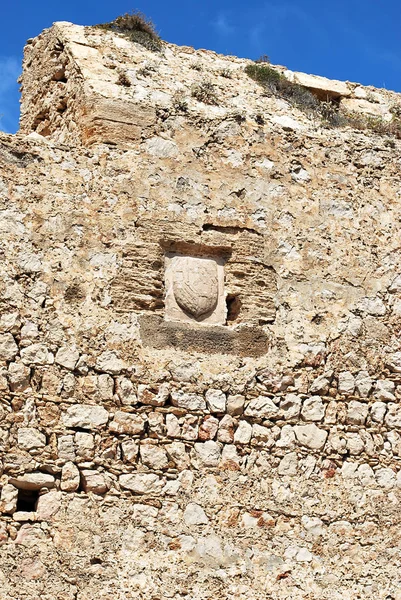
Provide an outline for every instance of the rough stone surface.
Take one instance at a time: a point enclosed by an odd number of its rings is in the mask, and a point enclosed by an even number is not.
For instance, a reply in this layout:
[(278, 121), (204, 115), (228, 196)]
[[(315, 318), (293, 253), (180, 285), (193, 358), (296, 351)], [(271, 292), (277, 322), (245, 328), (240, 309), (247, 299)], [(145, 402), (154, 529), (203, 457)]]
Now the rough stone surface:
[(63, 422), (66, 427), (77, 427), (85, 429), (95, 429), (104, 425), (107, 423), (109, 416), (107, 410), (100, 406), (84, 405), (76, 405), (68, 407), (62, 418)]
[[(143, 598), (279, 600), (400, 599), (401, 407), (401, 315), (400, 188), (401, 140), (366, 129), (330, 128), (276, 95), (270, 95), (244, 73), (248, 60), (165, 43), (161, 53), (153, 53), (116, 32), (59, 22), (27, 43), (22, 80), (21, 131), (15, 135), (0, 134), (0, 597), (9, 600), (83, 600)], [(308, 87), (318, 97), (388, 121), (401, 101), (393, 92), (273, 68)], [(217, 104), (207, 104), (195, 91), (212, 85)]]

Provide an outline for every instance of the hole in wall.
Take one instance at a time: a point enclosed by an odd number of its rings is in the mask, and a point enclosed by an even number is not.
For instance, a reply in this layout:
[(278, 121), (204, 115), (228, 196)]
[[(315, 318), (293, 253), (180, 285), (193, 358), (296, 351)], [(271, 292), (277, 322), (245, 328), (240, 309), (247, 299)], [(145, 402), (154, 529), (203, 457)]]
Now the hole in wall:
[(233, 322), (237, 320), (239, 316), (241, 308), (241, 302), (238, 296), (230, 294), (228, 294), (226, 299), (227, 311), (227, 322)]
[(39, 491), (28, 490), (24, 490), (20, 489), (18, 490), (17, 507), (17, 511), (30, 512), (35, 512), (36, 510), (37, 502), (39, 498)]

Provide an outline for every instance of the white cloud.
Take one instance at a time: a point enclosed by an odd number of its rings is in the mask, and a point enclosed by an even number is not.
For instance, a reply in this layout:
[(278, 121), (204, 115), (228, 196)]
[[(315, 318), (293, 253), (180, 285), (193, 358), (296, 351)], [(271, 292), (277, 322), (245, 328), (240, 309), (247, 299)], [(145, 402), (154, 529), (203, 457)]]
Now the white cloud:
[(216, 29), (217, 33), (223, 36), (227, 36), (233, 34), (235, 31), (235, 27), (231, 25), (228, 21), (227, 14), (220, 12), (217, 17), (212, 23), (213, 27)]
[(20, 74), (21, 70), (20, 62), (17, 57), (11, 56), (0, 56), (0, 130), (6, 131), (15, 130), (15, 116), (18, 111), (16, 103), (18, 102), (17, 97), (18, 85), (16, 80)]

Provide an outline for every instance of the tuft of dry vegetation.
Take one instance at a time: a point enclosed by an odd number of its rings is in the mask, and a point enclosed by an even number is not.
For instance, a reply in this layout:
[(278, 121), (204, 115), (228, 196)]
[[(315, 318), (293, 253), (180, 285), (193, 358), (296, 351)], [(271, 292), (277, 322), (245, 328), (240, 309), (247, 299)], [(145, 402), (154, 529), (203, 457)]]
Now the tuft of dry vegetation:
[(186, 113), (188, 110), (188, 102), (183, 92), (179, 91), (178, 91), (176, 92), (175, 92), (172, 98), (172, 104), (177, 113)]
[(126, 87), (131, 87), (131, 83), (129, 79), (125, 73), (121, 72), (118, 77), (117, 82), (117, 84)]
[(218, 99), (216, 91), (216, 86), (209, 81), (205, 80), (198, 84), (194, 84), (191, 89), (191, 95), (197, 100), (206, 104), (213, 105), (218, 105)]
[(120, 33), (133, 42), (139, 43), (149, 50), (156, 52), (162, 51), (162, 42), (155, 29), (153, 22), (142, 13), (138, 11), (133, 11), (120, 16), (111, 22), (97, 25), (99, 28)]
[(339, 108), (338, 104), (328, 98), (326, 101), (318, 99), (310, 90), (296, 83), (289, 81), (286, 77), (269, 65), (267, 60), (260, 59), (253, 64), (247, 65), (244, 72), (255, 81), (261, 85), (268, 94), (283, 98), (304, 112), (312, 118), (319, 118), (324, 125), (331, 127), (343, 127), (348, 126), (360, 130), (367, 130), (382, 135), (394, 136), (401, 140), (401, 105), (394, 106), (391, 110), (393, 118), (390, 122), (378, 117), (348, 112)]

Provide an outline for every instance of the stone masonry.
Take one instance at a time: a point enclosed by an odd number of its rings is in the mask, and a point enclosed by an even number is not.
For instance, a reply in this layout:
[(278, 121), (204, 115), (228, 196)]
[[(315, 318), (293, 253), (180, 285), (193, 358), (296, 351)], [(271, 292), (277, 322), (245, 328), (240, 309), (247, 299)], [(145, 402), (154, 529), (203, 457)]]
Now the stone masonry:
[[(269, 96), (243, 72), (249, 61), (167, 44), (155, 54), (115, 33), (59, 22), (26, 45), (22, 83), (21, 131), (15, 135), (0, 134), (0, 488), (0, 600), (200, 600), (401, 599), (401, 181), (401, 142), (391, 137), (347, 128), (329, 129), (276, 96)], [(352, 110), (390, 120), (401, 98), (394, 93), (276, 68), (292, 80)], [(218, 102), (210, 105), (194, 98), (193, 88), (212, 83)], [(122, 72), (130, 84), (120, 85)]]

